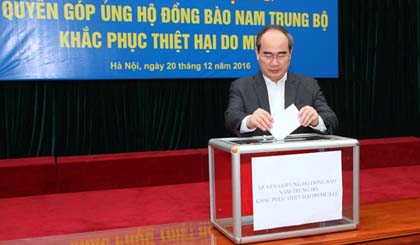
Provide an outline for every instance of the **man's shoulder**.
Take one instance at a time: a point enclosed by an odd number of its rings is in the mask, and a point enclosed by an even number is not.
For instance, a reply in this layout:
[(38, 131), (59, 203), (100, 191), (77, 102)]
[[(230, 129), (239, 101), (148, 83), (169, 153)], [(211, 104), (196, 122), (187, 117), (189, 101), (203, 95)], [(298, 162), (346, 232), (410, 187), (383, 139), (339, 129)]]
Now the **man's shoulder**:
[(311, 82), (316, 81), (315, 79), (309, 76), (301, 74), (293, 73), (289, 72), (288, 75), (288, 80), (292, 81), (303, 82)]
[(233, 81), (232, 84), (236, 85), (234, 86), (239, 86), (241, 87), (246, 86), (250, 86), (261, 81), (263, 79), (261, 73), (258, 73), (256, 74), (244, 77), (239, 78)]
[(261, 73), (257, 73), (257, 74), (252, 75), (239, 78), (235, 80), (234, 81), (234, 82), (241, 83), (246, 83), (258, 81), (262, 79), (262, 74)]

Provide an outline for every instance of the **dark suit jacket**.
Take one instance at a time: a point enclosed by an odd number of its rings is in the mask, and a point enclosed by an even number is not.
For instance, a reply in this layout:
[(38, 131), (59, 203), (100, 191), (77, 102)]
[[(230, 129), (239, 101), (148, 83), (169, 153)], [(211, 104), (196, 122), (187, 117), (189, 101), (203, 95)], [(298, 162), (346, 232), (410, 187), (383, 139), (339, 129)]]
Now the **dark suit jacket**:
[[(241, 122), (245, 116), (252, 114), (258, 107), (270, 112), (267, 88), (261, 72), (253, 76), (238, 79), (231, 83), (229, 94), (229, 101), (228, 106), (225, 112), (225, 126), (234, 136), (244, 136), (269, 135), (269, 132), (264, 132), (258, 129), (253, 132), (244, 134), (240, 134), (239, 130)], [(326, 125), (328, 134), (332, 134), (338, 128), (338, 120), (335, 114), (329, 106), (316, 80), (309, 77), (295, 74), (288, 72), (288, 76), (285, 85), (285, 108), (294, 103), (299, 110), (306, 105), (314, 107)], [(318, 132), (309, 127), (303, 127), (301, 126), (292, 133), (311, 133)]]

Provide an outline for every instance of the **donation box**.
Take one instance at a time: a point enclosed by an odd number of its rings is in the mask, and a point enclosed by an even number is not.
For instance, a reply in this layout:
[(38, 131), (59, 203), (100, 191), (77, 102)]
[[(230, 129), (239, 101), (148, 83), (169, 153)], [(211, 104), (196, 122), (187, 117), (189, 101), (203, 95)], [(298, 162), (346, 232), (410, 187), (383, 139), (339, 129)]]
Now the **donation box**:
[(210, 214), (210, 221), (214, 227), (236, 244), (249, 243), (334, 232), (356, 229), (359, 222), (359, 142), (354, 139), (332, 135), (304, 134), (296, 134), (287, 136), (284, 140), (277, 140), (270, 136), (263, 136), (244, 138), (221, 138), (211, 139), (208, 146), (209, 154)]

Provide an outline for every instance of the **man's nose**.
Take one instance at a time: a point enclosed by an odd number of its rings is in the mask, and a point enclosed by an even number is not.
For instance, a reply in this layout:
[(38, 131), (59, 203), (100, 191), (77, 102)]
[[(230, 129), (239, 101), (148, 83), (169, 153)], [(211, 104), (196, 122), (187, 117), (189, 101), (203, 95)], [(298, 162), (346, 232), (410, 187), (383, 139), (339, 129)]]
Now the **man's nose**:
[(278, 57), (274, 56), (272, 62), (271, 63), (272, 65), (276, 65), (280, 64), (280, 61)]

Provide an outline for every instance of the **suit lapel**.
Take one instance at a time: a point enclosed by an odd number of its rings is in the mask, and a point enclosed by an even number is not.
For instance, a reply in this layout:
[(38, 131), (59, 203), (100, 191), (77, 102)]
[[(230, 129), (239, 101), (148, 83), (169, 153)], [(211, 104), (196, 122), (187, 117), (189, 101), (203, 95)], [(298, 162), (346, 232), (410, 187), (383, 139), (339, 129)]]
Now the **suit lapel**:
[(285, 109), (289, 106), (294, 103), (296, 95), (296, 82), (292, 74), (289, 73), (285, 85)]
[(269, 104), (267, 88), (265, 82), (263, 78), (262, 73), (259, 73), (256, 77), (255, 81), (254, 86), (255, 91), (258, 96), (257, 96), (260, 107), (270, 113), (270, 108)]

